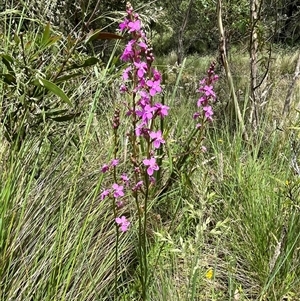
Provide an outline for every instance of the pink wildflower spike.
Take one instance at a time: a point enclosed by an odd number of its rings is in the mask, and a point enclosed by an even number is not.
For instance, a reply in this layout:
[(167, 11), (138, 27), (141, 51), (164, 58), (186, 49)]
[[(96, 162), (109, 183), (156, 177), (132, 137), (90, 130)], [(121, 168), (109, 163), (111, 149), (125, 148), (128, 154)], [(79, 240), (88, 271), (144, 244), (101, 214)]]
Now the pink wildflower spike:
[(139, 104), (142, 108), (143, 107), (150, 104), (150, 98), (148, 93), (144, 91), (140, 91), (140, 93), (139, 93), (141, 97), (138, 102), (138, 106)]
[(199, 98), (197, 104), (198, 107), (200, 107), (206, 104), (204, 103), (207, 103), (207, 98), (202, 96), (202, 97)]
[(219, 78), (219, 76), (218, 75), (214, 75), (212, 79), (213, 81), (214, 82), (218, 80)]
[(215, 92), (213, 90), (213, 86), (209, 86), (207, 85), (205, 86), (201, 89), (199, 90), (202, 92), (204, 92), (207, 97), (212, 97), (214, 100), (216, 97)]
[(151, 183), (154, 185), (156, 184), (156, 179), (152, 176), (149, 177)]
[(145, 51), (148, 47), (146, 43), (142, 41), (141, 42), (140, 41), (138, 45)]
[(128, 87), (127, 89), (126, 85), (122, 84), (120, 88), (120, 92), (123, 93), (127, 92), (128, 91)]
[(143, 164), (146, 166), (148, 166), (147, 170), (147, 174), (150, 176), (152, 176), (154, 172), (155, 171), (159, 170), (159, 166), (157, 165), (156, 160), (154, 157), (149, 158), (151, 159), (145, 159), (143, 160)]
[(155, 81), (160, 81), (161, 79), (161, 75), (159, 71), (154, 68), (153, 69), (153, 77)]

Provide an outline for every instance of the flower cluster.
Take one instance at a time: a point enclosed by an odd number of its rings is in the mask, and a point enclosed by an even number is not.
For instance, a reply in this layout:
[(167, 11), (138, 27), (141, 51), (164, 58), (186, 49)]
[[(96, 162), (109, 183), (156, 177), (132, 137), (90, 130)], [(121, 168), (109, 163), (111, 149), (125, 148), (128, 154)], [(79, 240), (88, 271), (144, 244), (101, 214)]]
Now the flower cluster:
[[(155, 151), (161, 148), (165, 142), (162, 131), (155, 128), (155, 119), (162, 118), (168, 115), (169, 107), (159, 102), (154, 102), (154, 96), (162, 92), (161, 81), (161, 74), (152, 65), (154, 58), (153, 53), (146, 36), (142, 28), (142, 24), (138, 14), (134, 12), (130, 3), (127, 3), (126, 9), (127, 15), (124, 20), (119, 26), (121, 32), (129, 34), (130, 38), (120, 58), (126, 64), (122, 76), (123, 83), (120, 88), (121, 93), (125, 93), (129, 95), (130, 101), (125, 103), (127, 114), (131, 119), (132, 128), (127, 134), (132, 147), (131, 162), (133, 166), (133, 175), (131, 178), (125, 173), (118, 179), (116, 175), (116, 170), (119, 160), (115, 159), (108, 164), (104, 164), (101, 169), (102, 173), (113, 171), (114, 181), (110, 188), (103, 190), (100, 196), (101, 201), (107, 198), (112, 198), (116, 207), (115, 214), (115, 222), (123, 232), (127, 231), (130, 224), (125, 216), (118, 217), (118, 209), (122, 208), (126, 193), (129, 189), (136, 197), (138, 191), (143, 191), (143, 187), (155, 183), (154, 174), (159, 168), (155, 155)], [(116, 110), (113, 117), (112, 126), (114, 130), (115, 142), (117, 139), (117, 131), (120, 125), (120, 111)], [(146, 146), (144, 150), (139, 149), (139, 145), (143, 144), (142, 139)]]
[(118, 225), (120, 225), (120, 228), (122, 232), (126, 232), (127, 231), (130, 224), (130, 223), (125, 216), (120, 216), (122, 217), (117, 217), (115, 220)]
[[(202, 109), (202, 112), (195, 112), (193, 116), (193, 117), (196, 121), (198, 118), (202, 118), (203, 121), (212, 121), (213, 111), (212, 106), (211, 108), (211, 103), (215, 102), (216, 98), (216, 94), (215, 94), (213, 85), (218, 79), (218, 75), (216, 75), (214, 71), (215, 67), (215, 62), (211, 63), (210, 67), (207, 72), (207, 77), (205, 78), (199, 82), (199, 86), (200, 86), (198, 90), (201, 94), (201, 95), (197, 102), (197, 107)], [(201, 124), (197, 124), (197, 128), (201, 126)]]
[[(155, 131), (153, 128), (155, 118), (163, 118), (168, 115), (169, 106), (159, 103), (154, 103), (153, 97), (162, 91), (161, 84), (161, 75), (158, 70), (151, 66), (154, 59), (153, 53), (146, 36), (142, 29), (142, 25), (138, 14), (133, 12), (132, 6), (128, 2), (127, 7), (127, 16), (123, 22), (119, 25), (121, 32), (129, 32), (131, 37), (121, 56), (122, 61), (129, 63), (129, 66), (123, 71), (123, 79), (124, 83), (119, 90), (126, 92), (133, 96), (133, 103), (127, 104), (128, 110), (127, 116), (133, 116), (135, 127), (134, 132), (137, 137), (142, 137), (151, 142), (154, 150), (160, 148), (165, 142), (160, 131)], [(148, 176), (152, 177), (153, 173), (159, 169), (154, 156), (148, 153), (146, 158), (142, 161), (146, 169)]]

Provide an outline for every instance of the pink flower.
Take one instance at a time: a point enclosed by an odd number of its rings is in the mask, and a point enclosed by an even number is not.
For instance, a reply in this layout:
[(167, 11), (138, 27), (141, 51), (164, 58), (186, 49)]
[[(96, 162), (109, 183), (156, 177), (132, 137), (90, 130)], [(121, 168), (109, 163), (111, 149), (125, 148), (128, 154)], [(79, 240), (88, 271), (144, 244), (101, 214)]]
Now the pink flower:
[(128, 87), (127, 89), (126, 85), (122, 84), (120, 87), (120, 92), (123, 93), (124, 93), (128, 91)]
[(212, 120), (213, 110), (212, 112), (212, 107), (210, 106), (205, 106), (207, 107), (203, 107), (203, 111), (205, 112), (205, 117), (210, 120)]
[(141, 92), (139, 93), (141, 97), (138, 102), (138, 104), (142, 107), (146, 106), (148, 104), (149, 106), (150, 102), (150, 98), (147, 92), (143, 91), (139, 91)]
[(120, 209), (124, 207), (124, 202), (122, 201), (117, 201), (117, 203), (116, 204), (118, 209)]
[(147, 64), (144, 62), (139, 63), (135, 62), (134, 63), (134, 64), (137, 68), (138, 69), (137, 74), (140, 79), (144, 77), (144, 76), (147, 71)]
[(135, 186), (134, 186), (132, 190), (135, 191), (139, 190), (142, 186), (143, 185), (143, 181), (138, 181), (140, 182), (137, 182)]
[(213, 86), (209, 86), (205, 85), (204, 87), (199, 89), (199, 91), (204, 92), (207, 97), (212, 97), (214, 100), (216, 97), (215, 92), (213, 90)]
[(123, 80), (126, 81), (130, 78), (129, 74), (132, 68), (131, 67), (132, 66), (127, 67), (123, 72)]
[(143, 162), (145, 166), (148, 166), (147, 170), (147, 174), (150, 176), (152, 176), (154, 172), (155, 171), (159, 170), (159, 168), (156, 162), (156, 159), (153, 157), (149, 158), (151, 159), (144, 159)]
[(127, 29), (128, 23), (129, 21), (126, 17), (123, 22), (119, 24), (119, 27), (121, 31), (125, 31), (123, 30)]
[(101, 172), (104, 173), (108, 171), (109, 169), (109, 165), (105, 164), (104, 164), (101, 169)]
[(138, 45), (145, 51), (148, 47), (146, 43), (142, 41), (141, 42), (140, 41)]
[(140, 20), (137, 20), (133, 22), (129, 22), (128, 24), (129, 32), (140, 31), (141, 27), (141, 23)]
[(161, 92), (162, 90), (160, 86), (160, 80), (152, 81), (153, 80), (149, 80), (146, 82), (147, 86), (151, 89), (150, 90), (149, 92), (151, 96), (153, 96)]
[(199, 98), (197, 104), (198, 107), (200, 107), (204, 105), (206, 102), (207, 104), (208, 99), (205, 97), (203, 96)]
[(111, 190), (106, 189), (108, 190), (105, 190), (101, 193), (100, 198), (102, 200), (103, 200), (109, 195), (110, 191)]
[(200, 115), (200, 113), (199, 112), (195, 112), (193, 115), (193, 119), (197, 119)]
[(160, 117), (164, 117), (168, 115), (168, 113), (169, 107), (165, 105), (163, 105), (160, 103), (156, 103), (154, 106), (156, 107), (157, 111), (156, 110), (157, 115), (162, 116)]
[(121, 175), (121, 180), (126, 184), (128, 184), (129, 180), (128, 176), (127, 176), (125, 173)]
[(136, 113), (137, 115), (142, 118), (143, 121), (146, 122), (152, 119), (153, 115), (153, 113), (155, 110), (155, 108), (154, 108), (149, 105), (145, 105), (145, 107), (141, 110), (143, 111), (137, 110)]
[(219, 76), (218, 75), (214, 75), (212, 79), (213, 81), (214, 82), (218, 80), (219, 78)]
[(125, 61), (129, 61), (132, 58), (134, 54), (133, 49), (132, 47), (135, 42), (135, 40), (130, 40), (132, 41), (129, 41), (124, 50), (123, 53), (120, 58), (121, 60), (127, 62)]
[(124, 186), (120, 186), (116, 183), (115, 182), (112, 186), (112, 187), (114, 191), (114, 197), (116, 198), (124, 196), (123, 187)]
[(161, 79), (161, 75), (159, 71), (155, 69), (153, 69), (153, 77), (155, 81), (160, 81)]
[(117, 217), (115, 220), (118, 225), (120, 225), (120, 228), (122, 232), (126, 232), (128, 229), (130, 225), (130, 223), (125, 216), (120, 216), (122, 217)]
[(119, 159), (113, 159), (110, 164), (110, 165), (114, 167), (118, 165), (119, 163)]
[(165, 140), (163, 139), (161, 131), (160, 130), (156, 132), (150, 132), (150, 138), (153, 139), (153, 144), (156, 149), (160, 147), (160, 144), (164, 144), (165, 142)]

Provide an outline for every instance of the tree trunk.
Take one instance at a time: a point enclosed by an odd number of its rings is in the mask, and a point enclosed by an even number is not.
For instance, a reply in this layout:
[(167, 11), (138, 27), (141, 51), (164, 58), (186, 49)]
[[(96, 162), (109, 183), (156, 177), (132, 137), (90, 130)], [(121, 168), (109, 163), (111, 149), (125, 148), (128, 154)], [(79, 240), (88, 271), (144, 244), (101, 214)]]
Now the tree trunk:
[(257, 33), (258, 11), (259, 5), (258, 0), (250, 0), (250, 19), (251, 23), (250, 46), (250, 94), (251, 106), (249, 120), (253, 131), (256, 132), (259, 124), (259, 117), (258, 106), (259, 98), (257, 94), (258, 70), (258, 44)]
[(193, 2), (193, 0), (190, 0), (186, 11), (185, 14), (185, 16), (181, 26), (180, 27), (178, 33), (178, 38), (177, 57), (177, 62), (179, 66), (182, 62), (185, 55), (184, 35), (188, 21), (189, 17)]

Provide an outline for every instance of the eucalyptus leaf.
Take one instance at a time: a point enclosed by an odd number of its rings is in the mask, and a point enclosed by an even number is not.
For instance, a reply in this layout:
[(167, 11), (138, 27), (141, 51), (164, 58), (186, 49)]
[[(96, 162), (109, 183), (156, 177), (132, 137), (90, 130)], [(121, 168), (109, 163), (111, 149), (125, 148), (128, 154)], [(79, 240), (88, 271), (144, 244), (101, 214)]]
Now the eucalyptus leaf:
[(42, 86), (53, 93), (59, 97), (66, 103), (70, 106), (72, 106), (72, 104), (70, 100), (66, 94), (55, 84), (53, 82), (47, 81), (49, 80), (39, 78), (32, 83), (37, 86)]
[(88, 36), (85, 42), (86, 44), (94, 40), (98, 40), (107, 39), (109, 40), (114, 39), (124, 39), (124, 37), (117, 34), (112, 33), (108, 32), (102, 32), (99, 30), (94, 31), (96, 32), (91, 32)]
[(91, 57), (87, 59), (83, 62), (85, 63), (80, 64), (76, 64), (70, 65), (72, 66), (67, 69), (69, 70), (76, 69), (78, 68), (89, 67), (94, 65), (98, 63), (99, 61), (99, 59), (95, 57)]

